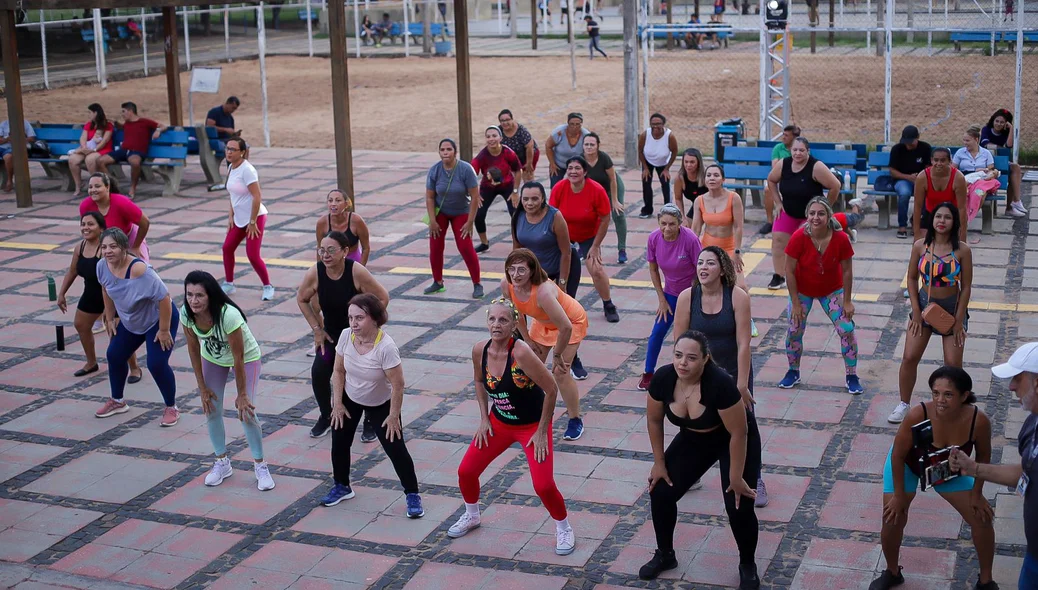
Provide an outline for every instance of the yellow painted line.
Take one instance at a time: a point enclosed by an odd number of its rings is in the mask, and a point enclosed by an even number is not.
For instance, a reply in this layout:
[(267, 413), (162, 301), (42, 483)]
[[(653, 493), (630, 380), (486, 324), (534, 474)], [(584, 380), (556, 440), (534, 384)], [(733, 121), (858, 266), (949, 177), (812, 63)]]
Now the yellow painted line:
[(747, 252), (742, 255), (743, 261), (743, 276), (749, 276), (753, 271), (763, 260), (767, 256), (763, 253), (753, 252)]
[[(750, 288), (750, 295), (788, 297), (788, 291), (784, 288), (775, 290), (759, 287)], [(861, 293), (852, 294), (852, 300), (862, 302), (878, 302), (880, 294)]]
[[(221, 255), (186, 253), (174, 253), (163, 254), (160, 258), (164, 259), (205, 262), (222, 262), (223, 259)], [(309, 268), (316, 263), (312, 261), (307, 261), (290, 259), (272, 258), (274, 259), (263, 259), (267, 265), (292, 267), (297, 268)], [(236, 256), (235, 261), (239, 263), (248, 263), (248, 257)]]
[(903, 289), (907, 289), (908, 285), (908, 273), (906, 270), (906, 272), (902, 279), (900, 283), (900, 288)]
[(24, 250), (33, 250), (50, 251), (59, 247), (58, 245), (46, 244), (26, 243), (18, 242), (0, 241), (0, 248)]
[(772, 240), (767, 238), (762, 238), (757, 240), (752, 244), (751, 249), (761, 249), (770, 251), (772, 244)]

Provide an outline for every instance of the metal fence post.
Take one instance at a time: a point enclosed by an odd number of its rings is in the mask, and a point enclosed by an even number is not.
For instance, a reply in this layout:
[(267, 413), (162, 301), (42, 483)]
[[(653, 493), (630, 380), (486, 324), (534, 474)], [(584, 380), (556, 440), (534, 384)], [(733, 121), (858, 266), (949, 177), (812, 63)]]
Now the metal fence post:
[(192, 69), (191, 54), (188, 20), (188, 10), (186, 6), (182, 12), (183, 18), (183, 23), (185, 47), (185, 56), (187, 69), (190, 71)]
[(45, 33), (46, 17), (43, 9), (39, 10), (40, 20), (41, 46), (42, 55), (43, 73), (43, 80), (45, 88), (49, 89), (48, 55), (47, 51), (46, 32)]
[(765, 137), (765, 132), (767, 113), (767, 105), (769, 98), (767, 74), (767, 60), (770, 59), (768, 50), (769, 40), (766, 25), (766, 10), (767, 0), (760, 0), (759, 7), (759, 51), (760, 55), (759, 70), (759, 116), (758, 139), (770, 139), (770, 137)]
[(146, 23), (147, 21), (145, 9), (141, 8), (141, 28), (144, 75), (148, 77), (148, 57), (147, 34), (147, 27)]
[(408, 0), (403, 0), (403, 29), (402, 33), (405, 51), (405, 57), (410, 57), (410, 36), (409, 32), (410, 16), (410, 11), (411, 9)]
[(223, 20), (224, 24), (224, 35), (225, 47), (226, 61), (229, 62), (231, 61), (229, 44), (229, 5), (225, 3), (224, 8), (224, 16)]
[[(361, 47), (360, 24), (359, 9), (358, 0), (353, 0), (354, 18), (356, 49), (356, 57), (361, 58)], [(336, 1), (344, 1), (342, 0), (333, 0)]]
[[(312, 29), (311, 6), (311, 0), (306, 0), (305, 5), (307, 29), (308, 45), (309, 57), (314, 57), (313, 33)], [(406, 13), (406, 5), (405, 7), (405, 15)]]
[(259, 61), (261, 80), (263, 128), (265, 146), (269, 148), (271, 146), (268, 111), (267, 81), (265, 59), (265, 30), (264, 3), (261, 1), (257, 7), (257, 34)]
[(107, 46), (104, 37), (104, 30), (102, 25), (100, 9), (93, 9), (93, 26), (95, 38), (95, 62), (97, 70), (97, 76), (102, 89), (107, 89), (106, 60), (105, 53)]
[(884, 143), (890, 143), (891, 133), (892, 83), (892, 34), (893, 22), (894, 0), (886, 0), (884, 19), (885, 37), (884, 47), (885, 61), (884, 100)]
[(1023, 19), (1025, 12), (1025, 0), (1019, 0), (1018, 7), (1014, 16), (1017, 26), (1016, 49), (1014, 102), (1013, 141), (1013, 161), (1019, 163), (1020, 139), (1020, 127), (1022, 115), (1022, 84), (1023, 44), (1024, 40), (1023, 33)]

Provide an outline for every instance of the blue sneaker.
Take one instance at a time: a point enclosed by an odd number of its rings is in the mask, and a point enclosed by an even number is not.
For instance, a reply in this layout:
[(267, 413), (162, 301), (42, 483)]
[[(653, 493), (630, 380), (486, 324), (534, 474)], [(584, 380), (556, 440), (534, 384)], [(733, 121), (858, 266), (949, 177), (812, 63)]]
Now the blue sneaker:
[(579, 381), (586, 380), (588, 377), (588, 373), (582, 364), (578, 356), (575, 356), (571, 364), (571, 375), (574, 380)]
[(330, 507), (335, 505), (344, 500), (352, 499), (355, 495), (355, 494), (350, 486), (339, 484), (337, 482), (321, 501), (322, 505)]
[(778, 383), (778, 387), (784, 389), (790, 389), (800, 382), (800, 371), (789, 369), (783, 379)]
[(618, 252), (618, 264), (626, 264), (628, 261), (628, 256), (626, 250), (620, 249)]
[(406, 494), (407, 512), (408, 518), (420, 518), (425, 515), (420, 495), (416, 493), (410, 493)]
[(860, 382), (859, 378), (855, 375), (847, 375), (846, 378), (846, 384), (848, 392), (853, 395), (861, 395), (864, 391), (863, 387)]
[(568, 422), (567, 428), (564, 435), (564, 440), (576, 440), (580, 438), (584, 430), (583, 423), (581, 418), (571, 418)]

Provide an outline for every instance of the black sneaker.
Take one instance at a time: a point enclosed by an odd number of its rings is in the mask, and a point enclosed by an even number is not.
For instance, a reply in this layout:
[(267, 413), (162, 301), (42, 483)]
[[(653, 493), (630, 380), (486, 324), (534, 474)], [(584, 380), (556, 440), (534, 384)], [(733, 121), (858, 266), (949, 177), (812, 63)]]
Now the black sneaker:
[(758, 233), (762, 235), (767, 235), (772, 233), (773, 229), (773, 222), (766, 222), (760, 229)]
[(644, 209), (638, 214), (639, 219), (650, 219), (652, 216), (652, 212), (650, 209), (647, 213)]
[(998, 584), (993, 580), (983, 584), (978, 580), (975, 586), (975, 590), (1000, 590)]
[(480, 253), (482, 253), (488, 251), (490, 247), (489, 244), (483, 243), (480, 244), (474, 248), (475, 252)]
[(361, 442), (366, 443), (370, 443), (376, 441), (377, 437), (374, 425), (365, 417), (363, 424), (363, 431), (361, 437)]
[(603, 308), (604, 312), (607, 322), (612, 323), (616, 323), (620, 321), (620, 317), (614, 304), (611, 301), (603, 303)]
[(573, 379), (579, 381), (586, 380), (588, 377), (588, 373), (580, 361), (579, 356), (575, 356), (571, 364), (571, 375)]
[(678, 563), (673, 550), (666, 553), (656, 550), (653, 558), (639, 569), (639, 577), (644, 580), (649, 580), (657, 578), (663, 572), (677, 567)]
[(315, 424), (312, 428), (310, 434), (310, 438), (320, 438), (324, 436), (329, 432), (331, 424), (330, 419), (320, 416)]
[(778, 290), (786, 286), (786, 279), (777, 273), (773, 273), (773, 276), (767, 288), (770, 290)]
[(760, 579), (757, 573), (756, 565), (752, 563), (750, 564), (739, 564), (739, 571), (740, 581), (739, 590), (758, 590), (760, 587)]
[(869, 590), (886, 590), (903, 584), (905, 580), (901, 572), (903, 568), (899, 566), (898, 572), (896, 575), (885, 569), (882, 574), (869, 585)]

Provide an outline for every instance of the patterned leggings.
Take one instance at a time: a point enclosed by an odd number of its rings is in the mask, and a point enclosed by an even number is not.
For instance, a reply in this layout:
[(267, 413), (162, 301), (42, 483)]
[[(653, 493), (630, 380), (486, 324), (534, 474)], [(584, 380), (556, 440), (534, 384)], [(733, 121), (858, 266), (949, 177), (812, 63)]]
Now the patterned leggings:
[[(841, 342), (841, 351), (844, 361), (847, 375), (855, 375), (858, 351), (853, 321), (845, 315), (842, 303), (844, 295), (843, 288), (828, 295), (817, 299), (833, 324)], [(804, 320), (797, 325), (790, 321), (786, 339), (786, 348), (787, 358), (790, 370), (799, 371), (801, 358), (803, 353), (803, 339), (806, 327), (807, 319), (816, 298), (809, 297), (802, 294), (797, 294), (805, 311)], [(791, 316), (791, 304), (788, 309)]]

